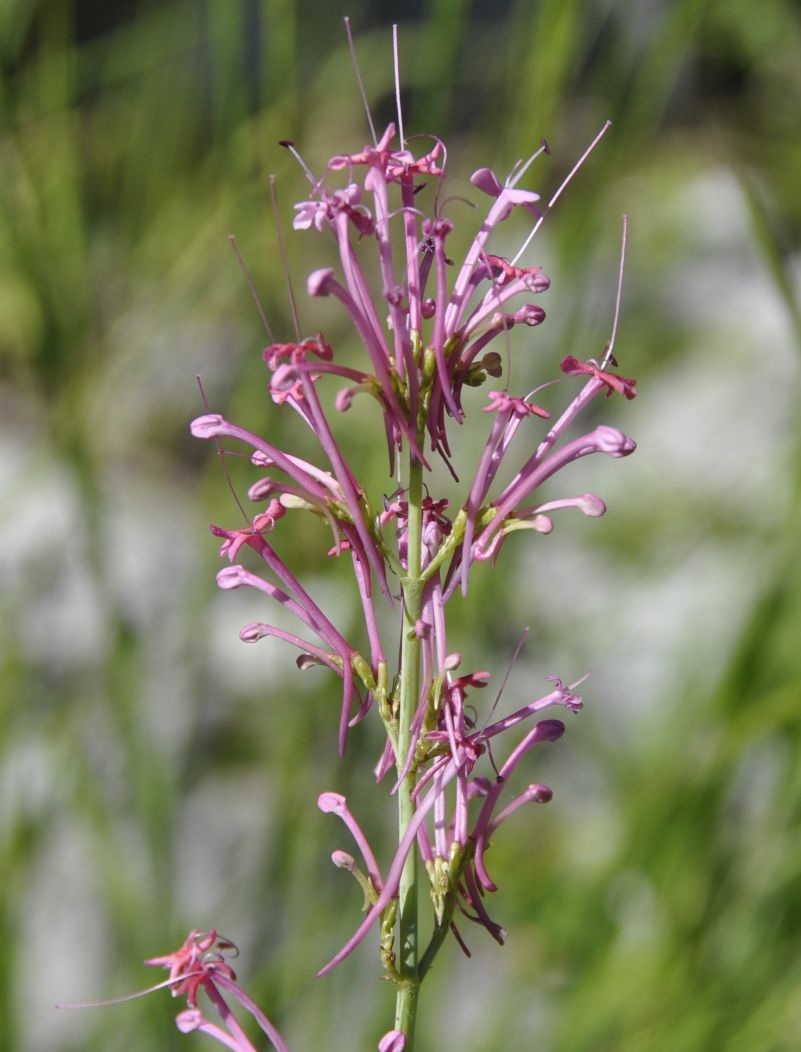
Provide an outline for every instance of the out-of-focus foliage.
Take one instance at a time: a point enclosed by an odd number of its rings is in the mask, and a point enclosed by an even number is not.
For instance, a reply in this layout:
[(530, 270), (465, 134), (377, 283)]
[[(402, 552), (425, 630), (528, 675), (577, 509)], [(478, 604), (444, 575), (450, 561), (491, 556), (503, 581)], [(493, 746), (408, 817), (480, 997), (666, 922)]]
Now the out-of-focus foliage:
[[(298, 1049), (372, 1046), (391, 1006), (367, 948), (323, 982), (313, 973), (356, 922), (359, 896), (326, 861), (339, 835), (313, 807), (323, 788), (349, 793), (379, 840), (393, 812), (368, 777), (377, 740), (363, 724), (348, 746), (359, 776), (335, 760), (336, 684), (296, 668), (281, 648), (241, 646), (237, 627), (260, 615), (252, 600), (214, 591), (215, 549), (204, 523), (237, 521), (217, 460), (186, 431), (200, 404), (192, 376), (200, 373), (213, 406), (285, 443), (307, 440), (266, 398), (258, 317), (226, 239), (235, 232), (277, 335), (291, 332), (266, 183), (274, 171), (286, 224), (305, 181), (277, 140), (294, 138), (313, 167), (367, 139), (337, 6), (318, 0), (186, 0), (174, 3), (0, 2), (0, 525), (0, 873), (0, 1047), (26, 1052), (178, 1047), (167, 993), (111, 1010), (55, 1012), (55, 1001), (113, 996), (147, 984), (140, 960), (177, 946), (188, 928), (215, 925), (241, 945), (241, 977)], [(585, 711), (531, 773), (557, 790), (549, 808), (520, 815), (489, 858), (501, 888), (495, 910), (512, 931), (505, 951), (470, 932), (474, 962), (447, 951), (425, 991), (420, 1048), (537, 1048), (543, 1052), (788, 1052), (801, 1044), (801, 865), (799, 461), (799, 235), (801, 228), (801, 15), (792, 0), (620, 2), (432, 0), (350, 5), (368, 90), (379, 122), (393, 116), (389, 23), (400, 16), (406, 128), (446, 139), (455, 194), (476, 166), (504, 172), (546, 136), (553, 151), (526, 178), (551, 193), (607, 116), (615, 127), (556, 208), (528, 257), (552, 275), (548, 322), (515, 350), (515, 386), (552, 378), (562, 353), (599, 354), (609, 333), (621, 213), (633, 224), (618, 353), (623, 374), (639, 377), (638, 401), (608, 411), (641, 445), (634, 459), (573, 476), (609, 499), (604, 521), (560, 522), (553, 536), (510, 542), (500, 568), (481, 577), (453, 637), (466, 665), (502, 672), (524, 623), (533, 635), (501, 705), (520, 704), (543, 675), (593, 672)], [(357, 614), (343, 574), (325, 558), (323, 537), (299, 523), (292, 538), (308, 585), (352, 628)], [(380, 481), (366, 416), (342, 417), (354, 460)], [(300, 278), (330, 257), (322, 238), (289, 236), (289, 266)], [(349, 340), (341, 319), (300, 301), (303, 328)], [(459, 444), (466, 461), (487, 426), (481, 415)], [(468, 227), (474, 216), (454, 202), (454, 219)], [(248, 464), (230, 465), (240, 490)]]

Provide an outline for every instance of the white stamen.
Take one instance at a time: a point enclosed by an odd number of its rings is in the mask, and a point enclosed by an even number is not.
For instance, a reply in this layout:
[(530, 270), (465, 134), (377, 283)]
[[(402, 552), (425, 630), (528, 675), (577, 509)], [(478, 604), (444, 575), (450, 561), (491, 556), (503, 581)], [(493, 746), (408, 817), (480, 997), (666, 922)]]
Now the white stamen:
[(607, 120), (599, 132), (578, 160), (550, 200), (545, 209), (516, 255), (510, 262), (515, 266), (542, 224), (546, 216), (600, 140), (611, 126), (611, 121)]
[(405, 145), (404, 132), (401, 102), (399, 68), (398, 30), (398, 24), (393, 24), (393, 48), (396, 103), (400, 144), (401, 151), (405, 149)]
[(266, 333), (271, 343), (275, 342), (268, 322), (253, 281), (248, 269), (239, 250), (235, 236), (232, 234), (228, 236), (229, 242), (245, 277), (246, 282), (250, 291)]
[(296, 338), (300, 342), (300, 326), (296, 300), (294, 294), (286, 255), (285, 246), (278, 210), (275, 175), (271, 174), (269, 178), (272, 205), (280, 256), (286, 282)]
[(617, 287), (612, 329), (609, 341), (601, 363), (601, 368), (604, 369), (608, 366), (612, 359), (619, 319), (627, 242), (628, 230), (628, 216), (623, 214), (623, 226)]
[(505, 184), (507, 188), (511, 189), (515, 187), (525, 173), (536, 158), (544, 152), (550, 152), (547, 144), (544, 139), (539, 148), (524, 162), (518, 161), (510, 173)]
[(313, 173), (308, 165), (300, 154), (295, 145), (291, 140), (279, 140), (279, 145), (288, 150), (303, 169), (304, 173), (316, 191), (319, 189), (321, 180), (316, 179)]
[(350, 53), (353, 67), (360, 95), (365, 111), (368, 124), (374, 145), (378, 142), (368, 103), (363, 80), (358, 63), (350, 25), (350, 19), (346, 16), (344, 20)]
[(512, 670), (518, 658), (529, 633), (530, 629), (527, 625), (523, 631), (508, 665), (496, 697), (482, 727), (482, 731), (486, 729), (497, 707), (507, 683)]

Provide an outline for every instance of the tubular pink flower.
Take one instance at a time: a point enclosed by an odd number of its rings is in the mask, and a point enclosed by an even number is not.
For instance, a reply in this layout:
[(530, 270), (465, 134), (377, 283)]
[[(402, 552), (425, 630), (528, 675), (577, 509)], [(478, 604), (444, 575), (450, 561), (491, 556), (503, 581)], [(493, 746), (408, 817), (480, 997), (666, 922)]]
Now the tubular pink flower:
[(229, 437), (243, 441), (267, 458), (267, 463), (276, 466), (319, 500), (333, 499), (341, 499), (341, 493), (335, 488), (336, 484), (333, 479), (298, 458), (283, 453), (262, 439), (245, 430), (227, 422), (219, 414), (210, 414), (193, 420), (190, 430), (194, 437), (209, 439)]
[(482, 893), (476, 878), (474, 866), (469, 863), (465, 866), (464, 875), (464, 887), (461, 891), (466, 904), (475, 911), (475, 915), (471, 915), (460, 903), (461, 912), (470, 920), (484, 927), (492, 937), (499, 945), (503, 946), (508, 933), (505, 929), (490, 918), (482, 899)]
[(380, 587), (391, 604), (391, 599), (386, 579), (386, 570), (383, 557), (367, 527), (359, 495), (359, 488), (337, 445), (324, 414), (314, 387), (308, 376), (303, 376), (303, 388), (315, 427), (315, 432), (333, 468), (360, 539), (367, 556), (368, 561), (375, 574)]
[[(545, 419), (551, 414), (525, 399), (513, 398), (503, 392), (489, 392), (491, 404), (485, 411), (495, 411), (497, 415), (484, 448), (464, 510), (466, 517), (461, 559), (461, 582), (463, 595), (467, 596), (469, 570), (472, 558), (482, 558), (483, 553), (490, 554), (493, 549), (487, 549), (483, 552), (472, 551), (476, 517), (493, 481), (501, 462), (518, 427), (527, 416), (533, 415)], [(446, 588), (446, 597), (450, 594)]]
[(423, 227), (424, 234), (432, 239), (436, 272), (436, 286), (437, 290), (433, 337), (432, 343), (436, 362), (441, 394), (452, 416), (461, 422), (463, 415), (457, 406), (452, 391), (448, 364), (445, 357), (447, 288), (447, 263), (445, 253), (445, 239), (452, 229), (452, 224), (446, 220), (426, 221)]
[(636, 380), (611, 373), (601, 368), (592, 362), (582, 362), (572, 356), (566, 356), (561, 363), (561, 370), (568, 375), (590, 375), (605, 385), (607, 398), (614, 392), (619, 393), (629, 400), (633, 399), (636, 395)]
[(336, 664), (335, 656), (299, 637), (280, 628), (261, 622), (252, 622), (242, 628), (239, 634), (241, 641), (248, 643), (254, 643), (263, 638), (270, 637), (278, 638), (301, 650), (305, 654), (311, 655), (342, 677), (343, 669)]
[(588, 517), (602, 517), (606, 511), (606, 505), (601, 498), (591, 493), (586, 493), (578, 497), (557, 499), (529, 508), (519, 508), (516, 513), (516, 517), (520, 518), (568, 508), (576, 508)]
[(582, 457), (599, 452), (615, 457), (623, 457), (631, 454), (636, 448), (636, 442), (615, 428), (602, 425), (591, 432), (568, 443), (552, 456), (528, 471), (524, 468), (516, 479), (504, 491), (495, 505), (495, 516), (484, 529), (475, 543), (485, 550), (492, 536), (516, 506), (540, 485), (567, 464)]
[(393, 430), (399, 435), (404, 435), (423, 463), (423, 454), (417, 449), (414, 431), (398, 403), (391, 377), (389, 357), (382, 328), (375, 312), (367, 285), (348, 237), (347, 226), (340, 223), (334, 229), (340, 249), (340, 257), (348, 286), (347, 290), (335, 279), (333, 270), (325, 268), (313, 272), (308, 279), (307, 288), (310, 295), (317, 296), (334, 295), (343, 305), (351, 317), (370, 357), (382, 395), (386, 402)]
[(491, 391), (487, 393), (491, 404), (484, 407), (483, 412), (504, 412), (524, 417), (528, 415), (535, 415), (543, 419), (549, 419), (550, 413), (537, 405), (529, 402), (524, 399), (510, 396), (506, 391)]
[[(217, 988), (216, 981), (208, 980), (204, 984), (204, 990), (209, 999), (214, 1005), (228, 1030), (233, 1043), (224, 1042), (228, 1047), (232, 1047), (241, 1052), (259, 1052), (249, 1040), (239, 1022), (226, 1001)], [(222, 975), (217, 978), (222, 980)], [(208, 1034), (208, 1028), (204, 1028)]]
[(540, 210), (535, 207), (540, 195), (534, 192), (501, 187), (493, 173), (487, 168), (479, 170), (472, 175), (470, 181), (478, 188), (496, 199), (469, 249), (464, 262), (455, 282), (448, 306), (446, 318), (446, 327), (448, 332), (454, 332), (459, 325), (467, 302), (470, 277), (474, 267), (484, 254), (487, 241), (494, 228), (508, 218), (514, 206), (523, 206), (537, 216)]
[(515, 748), (501, 768), (497, 782), (492, 787), (486, 798), (474, 827), (472, 835), (475, 843), (474, 862), (476, 873), (481, 884), (487, 891), (496, 891), (497, 887), (487, 874), (484, 859), (492, 813), (511, 773), (526, 753), (535, 745), (543, 741), (555, 741), (563, 735), (565, 728), (564, 724), (557, 720), (541, 720), (535, 726)]
[(525, 804), (531, 802), (544, 804), (550, 802), (554, 794), (550, 787), (535, 783), (529, 785), (525, 791), (517, 796), (505, 806), (489, 824), (487, 834), (487, 840), (491, 837), (500, 825), (517, 810)]
[[(288, 1052), (287, 1046), (274, 1026), (237, 983), (235, 973), (227, 962), (227, 957), (236, 956), (238, 952), (233, 943), (223, 938), (213, 929), (207, 932), (196, 929), (190, 932), (182, 946), (173, 953), (147, 960), (145, 964), (169, 969), (173, 997), (186, 996), (189, 1011), (181, 1012), (175, 1021), (183, 1034), (199, 1029), (237, 1052), (256, 1052), (220, 992), (220, 986), (229, 993), (251, 1014), (278, 1052)], [(218, 1011), (229, 1034), (205, 1020), (197, 1005), (197, 996), (201, 987)]]
[(217, 985), (228, 991), (255, 1020), (261, 1030), (265, 1033), (277, 1052), (289, 1052), (288, 1047), (278, 1031), (263, 1011), (249, 996), (246, 992), (227, 976), (223, 975), (216, 979)]
[(575, 713), (579, 712), (583, 706), (582, 698), (574, 693), (568, 688), (563, 688), (561, 680), (557, 677), (547, 677), (556, 683), (556, 687), (546, 695), (522, 707), (515, 712), (485, 727), (481, 733), (482, 738), (489, 739), (507, 730), (528, 717), (553, 705), (561, 705), (569, 711)]
[(380, 892), (383, 887), (383, 883), (377, 861), (361, 828), (349, 809), (346, 798), (340, 794), (332, 792), (323, 792), (318, 799), (318, 808), (324, 813), (333, 813), (340, 817), (351, 833), (361, 853), (371, 880), (376, 891)]
[[(188, 1007), (176, 1015), (176, 1026), (181, 1033), (202, 1032), (234, 1052), (257, 1052), (221, 993), (220, 987), (232, 995), (246, 1011), (250, 1013), (278, 1052), (288, 1052), (288, 1048), (277, 1030), (266, 1016), (237, 983), (235, 974), (227, 960), (238, 955), (237, 947), (212, 929), (208, 931), (196, 929), (190, 931), (184, 943), (173, 953), (145, 960), (145, 965), (166, 968), (169, 972), (169, 978), (142, 991), (109, 1001), (60, 1007), (91, 1007), (128, 1001), (169, 987), (173, 997), (186, 997)], [(206, 1019), (198, 1006), (198, 996), (201, 989), (218, 1011), (224, 1025), (225, 1030)]]
[(343, 691), (339, 729), (338, 745), (340, 756), (344, 753), (351, 707), (354, 699), (358, 699), (358, 693), (355, 687), (353, 676), (352, 660), (356, 652), (318, 611), (319, 617), (311, 614), (283, 591), (257, 575), (251, 573), (239, 564), (219, 570), (216, 581), (221, 589), (228, 590), (244, 587), (252, 587), (263, 592), (283, 605), (333, 649), (342, 658)]
[(456, 770), (451, 761), (443, 771), (434, 779), (434, 783), (418, 806), (413, 817), (405, 831), (388, 872), (384, 886), (376, 902), (367, 913), (356, 931), (340, 950), (317, 972), (318, 976), (325, 975), (349, 956), (364, 937), (396, 894), (405, 861), (416, 840), (418, 830), (438, 798), (455, 776)]

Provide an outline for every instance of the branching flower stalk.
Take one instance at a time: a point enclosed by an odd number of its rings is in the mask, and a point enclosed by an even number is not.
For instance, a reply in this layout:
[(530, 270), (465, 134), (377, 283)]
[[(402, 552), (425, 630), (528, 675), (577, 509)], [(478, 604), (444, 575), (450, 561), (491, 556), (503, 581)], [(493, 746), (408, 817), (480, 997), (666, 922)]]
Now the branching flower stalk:
[[(539, 265), (506, 259), (492, 251), (497, 231), (515, 211), (530, 217), (534, 233), (609, 126), (603, 128), (547, 203), (521, 185), (533, 161), (549, 148), (544, 144), (502, 182), (489, 168), (479, 168), (469, 179), (477, 193), (490, 199), (461, 263), (451, 264), (452, 203), (447, 194), (447, 150), (436, 135), (404, 136), (402, 114), (378, 136), (364, 100), (373, 140), (361, 150), (334, 156), (320, 175), (313, 172), (292, 143), (286, 142), (309, 180), (308, 196), (295, 206), (294, 228), (331, 238), (339, 263), (310, 273), (306, 285), (309, 297), (334, 297), (347, 315), (365, 353), (361, 368), (344, 364), (322, 333), (271, 343), (264, 352), (270, 397), (282, 412), (293, 411), (316, 437), (320, 455), (312, 461), (300, 457), (212, 412), (192, 422), (193, 436), (248, 449), (259, 474), (248, 494), (261, 507), (242, 528), (211, 527), (229, 564), (217, 576), (221, 589), (254, 588), (295, 616), (297, 634), (262, 620), (241, 629), (245, 643), (273, 635), (299, 650), (298, 667), (323, 666), (342, 681), (337, 748), (344, 757), (349, 732), (373, 709), (382, 720), (387, 739), (374, 774), (398, 798), (398, 842), (392, 856), (382, 867), (343, 795), (328, 791), (319, 797), (320, 810), (339, 816), (352, 836), (358, 856), (338, 849), (332, 861), (355, 876), (364, 894), (364, 917), (344, 944), (319, 971), (322, 976), (338, 965), (375, 929), (383, 971), (397, 988), (395, 1021), (378, 1046), (388, 1052), (413, 1049), (419, 989), (448, 933), (469, 956), (464, 926), (474, 922), (502, 945), (506, 932), (488, 911), (486, 899), (498, 889), (486, 861), (493, 837), (507, 820), (528, 803), (548, 803), (553, 791), (534, 781), (512, 796), (511, 786), (538, 744), (557, 741), (565, 729), (561, 720), (539, 715), (554, 706), (576, 713), (583, 703), (575, 688), (554, 676), (541, 696), (480, 727), (471, 716), (470, 695), (490, 681), (487, 670), (462, 670), (462, 657), (448, 645), (447, 605), (467, 595), (478, 564), (495, 563), (508, 536), (523, 529), (546, 536), (565, 508), (596, 518), (607, 509), (594, 493), (540, 493), (540, 488), (576, 460), (598, 453), (624, 458), (636, 448), (633, 440), (612, 426), (580, 427), (581, 415), (599, 395), (634, 398), (636, 381), (612, 371), (626, 240), (626, 221), (611, 336), (599, 360), (565, 356), (560, 371), (544, 367), (544, 380), (533, 392), (514, 394), (508, 385), (487, 392), (487, 438), (477, 465), (458, 478), (452, 455), (453, 431), (465, 425), (465, 392), (501, 379), (511, 334), (538, 327), (546, 317), (539, 300), (551, 283)], [(366, 649), (339, 629), (273, 547), (270, 538), (288, 516), (315, 515), (331, 531), (331, 558), (349, 559), (363, 615)], [(179, 953), (149, 962), (170, 968), (173, 993), (188, 994), (188, 1011), (178, 1016), (181, 1030), (203, 1029), (231, 1049), (251, 1049), (218, 1000), (227, 991), (252, 1015), (220, 953), (216, 933), (193, 932)], [(377, 497), (367, 494), (335, 436), (331, 408), (344, 414), (358, 394), (373, 398), (384, 430), (390, 476), (399, 475), (394, 493)], [(453, 477), (458, 506), (433, 496), (429, 482), (435, 461), (444, 462)], [(223, 1017), (224, 1033), (200, 1016), (195, 995), (203, 988)], [(395, 609), (401, 638), (385, 645), (377, 605)], [(419, 925), (418, 896), (424, 883), (433, 904), (434, 928), (424, 935)], [(276, 1048), (285, 1048), (279, 1036), (255, 1017)], [(534, 399), (563, 407), (556, 413)], [(400, 652), (398, 668), (388, 656)]]

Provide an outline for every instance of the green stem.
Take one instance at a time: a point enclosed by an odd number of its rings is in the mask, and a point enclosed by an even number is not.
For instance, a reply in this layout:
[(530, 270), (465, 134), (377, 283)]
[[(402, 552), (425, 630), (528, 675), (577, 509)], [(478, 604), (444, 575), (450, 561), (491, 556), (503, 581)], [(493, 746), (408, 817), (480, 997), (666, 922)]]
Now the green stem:
[[(400, 771), (411, 746), (411, 724), (419, 701), (421, 647), (415, 629), (422, 607), (421, 553), (423, 481), (422, 466), (410, 453), (409, 470), (407, 536), (407, 570), (402, 580), (403, 602), (397, 763)], [(418, 967), (418, 910), (417, 855), (414, 849), (409, 853), (400, 881), (398, 893), (398, 969), (401, 979), (397, 987), (395, 1028), (406, 1034), (406, 1052), (412, 1052), (419, 990)], [(412, 768), (398, 789), (399, 813), (399, 840), (403, 836), (414, 814), (415, 806), (412, 797), (417, 775)]]
[(452, 863), (450, 869), (450, 881), (451, 887), (446, 899), (440, 920), (436, 925), (428, 945), (420, 958), (418, 968), (418, 982), (422, 983), (443, 943), (449, 931), (456, 903), (457, 888), (466, 864), (471, 856), (473, 851), (462, 852), (461, 856)]

